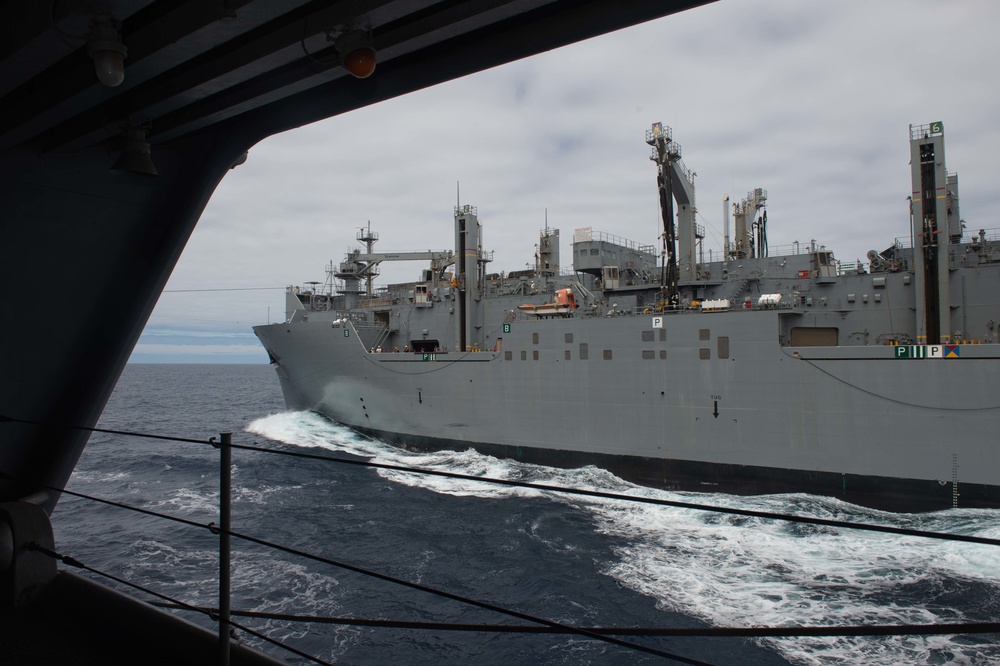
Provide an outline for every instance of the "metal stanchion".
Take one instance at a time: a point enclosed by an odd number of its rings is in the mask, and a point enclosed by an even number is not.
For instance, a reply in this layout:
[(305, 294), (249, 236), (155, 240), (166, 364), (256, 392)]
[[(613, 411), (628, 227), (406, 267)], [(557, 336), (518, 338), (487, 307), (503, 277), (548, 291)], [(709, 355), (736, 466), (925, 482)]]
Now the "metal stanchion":
[(231, 462), (232, 454), (231, 443), (232, 433), (220, 433), (220, 501), (219, 566), (219, 631), (220, 663), (224, 666), (229, 666), (230, 660), (231, 564), (230, 542), (231, 518)]

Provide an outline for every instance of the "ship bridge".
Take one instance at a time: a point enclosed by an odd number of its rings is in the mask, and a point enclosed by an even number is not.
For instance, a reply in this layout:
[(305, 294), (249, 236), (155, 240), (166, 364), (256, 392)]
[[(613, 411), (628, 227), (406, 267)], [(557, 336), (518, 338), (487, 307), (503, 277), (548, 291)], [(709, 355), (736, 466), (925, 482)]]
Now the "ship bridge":
[(656, 279), (656, 248), (652, 245), (640, 244), (625, 238), (588, 228), (575, 229), (573, 241), (573, 266), (575, 271), (595, 276), (601, 280), (605, 289), (614, 289), (620, 286), (646, 284)]

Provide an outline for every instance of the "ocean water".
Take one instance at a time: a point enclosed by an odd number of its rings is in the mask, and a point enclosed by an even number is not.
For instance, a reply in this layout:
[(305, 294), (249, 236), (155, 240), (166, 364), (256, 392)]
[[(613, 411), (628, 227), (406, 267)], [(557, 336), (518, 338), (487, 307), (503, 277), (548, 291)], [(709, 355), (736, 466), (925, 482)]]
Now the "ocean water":
[[(234, 450), (233, 530), (360, 567), (547, 619), (582, 626), (668, 627), (911, 624), (996, 621), (1000, 614), (1000, 550), (993, 547), (799, 525), (610, 500), (586, 498)], [(285, 411), (273, 369), (254, 365), (128, 365), (99, 427), (203, 439), (231, 430), (234, 443), (369, 459), (385, 463), (655, 497), (1000, 538), (1000, 511), (962, 509), (928, 514), (891, 514), (806, 495), (752, 497), (675, 493), (637, 487), (594, 467), (564, 470), (495, 459), (472, 451), (414, 454), (363, 437), (314, 413)], [(580, 636), (380, 628), (235, 618), (256, 630), (330, 663), (583, 664), (664, 663), (662, 658)], [(455, 623), (526, 624), (509, 617), (233, 539), (233, 609), (337, 617)], [(194, 605), (217, 605), (217, 538), (203, 530), (64, 495), (53, 517), (57, 549), (94, 567)], [(72, 490), (205, 523), (217, 521), (219, 452), (206, 446), (94, 433), (68, 486)], [(633, 642), (712, 664), (1000, 664), (1000, 635), (854, 638), (625, 638)], [(241, 640), (292, 664), (310, 662), (244, 634)], [(215, 628), (204, 616), (177, 610), (190, 621)]]

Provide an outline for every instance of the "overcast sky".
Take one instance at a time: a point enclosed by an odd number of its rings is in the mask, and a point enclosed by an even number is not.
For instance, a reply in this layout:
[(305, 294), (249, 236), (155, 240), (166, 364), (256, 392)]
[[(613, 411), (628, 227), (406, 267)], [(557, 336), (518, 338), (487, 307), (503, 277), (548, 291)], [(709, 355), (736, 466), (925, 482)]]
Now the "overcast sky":
[[(706, 227), (705, 252), (722, 250), (722, 196), (738, 201), (756, 186), (768, 190), (768, 236), (771, 247), (815, 240), (851, 262), (909, 235), (906, 198), (910, 192), (908, 125), (944, 122), (947, 168), (959, 174), (961, 214), (970, 233), (1000, 227), (995, 215), (1000, 166), (1000, 4), (989, 0), (941, 2), (887, 1), (722, 0), (714, 4), (513, 63), (270, 138), (251, 149), (248, 161), (225, 177), (205, 211), (132, 356), (132, 362), (267, 362), (250, 326), (284, 319), (284, 285), (325, 280), (325, 266), (358, 245), (354, 235), (368, 220), (380, 236), (377, 252), (452, 248), (456, 182), (461, 184), (461, 203), (476, 205), (484, 225), (484, 249), (496, 251), (492, 271), (524, 269), (544, 224), (561, 230), (563, 264), (568, 268), (573, 229), (586, 226), (652, 245), (661, 231), (654, 172), (643, 133), (657, 120), (672, 128), (687, 167), (696, 173), (698, 222)], [(425, 263), (382, 264), (384, 282), (411, 281)]]

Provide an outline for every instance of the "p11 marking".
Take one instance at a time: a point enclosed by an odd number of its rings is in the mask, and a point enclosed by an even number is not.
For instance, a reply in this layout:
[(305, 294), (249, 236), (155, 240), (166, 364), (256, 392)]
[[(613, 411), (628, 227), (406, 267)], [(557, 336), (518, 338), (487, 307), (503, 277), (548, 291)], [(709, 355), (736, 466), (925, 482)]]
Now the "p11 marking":
[(960, 358), (960, 345), (900, 345), (895, 347), (894, 357), (898, 359), (948, 358)]

